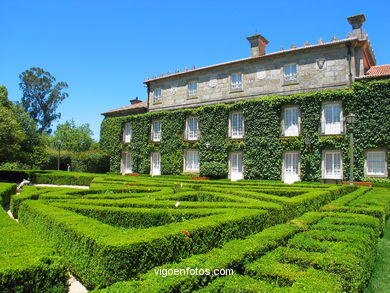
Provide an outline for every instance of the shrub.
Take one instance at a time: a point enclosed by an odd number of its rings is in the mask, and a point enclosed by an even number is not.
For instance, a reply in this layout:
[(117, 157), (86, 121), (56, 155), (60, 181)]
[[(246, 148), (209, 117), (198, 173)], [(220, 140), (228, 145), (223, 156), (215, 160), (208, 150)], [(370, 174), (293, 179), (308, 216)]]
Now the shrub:
[[(68, 291), (67, 282), (68, 274), (59, 257), (54, 255), (54, 251), (51, 246), (34, 235), (24, 227), (20, 225), (10, 218), (2, 209), (0, 212), (0, 253), (1, 257), (0, 268), (0, 291), (5, 293), (18, 292), (34, 292), (38, 293), (45, 292), (49, 293), (54, 292), (59, 293)], [(9, 187), (14, 191), (16, 186), (12, 184), (5, 185), (0, 183), (0, 194), (3, 199), (5, 193), (9, 193)]]
[(73, 171), (80, 172), (104, 173), (109, 171), (109, 155), (101, 151), (87, 151), (85, 152), (73, 153), (71, 157), (71, 166)]
[(9, 207), (11, 195), (16, 194), (16, 184), (6, 183), (0, 183), (0, 195), (1, 203), (2, 207), (7, 208)]
[(200, 174), (202, 176), (214, 178), (220, 178), (227, 177), (228, 174), (227, 173), (226, 163), (216, 162), (205, 162), (202, 164), (202, 168)]

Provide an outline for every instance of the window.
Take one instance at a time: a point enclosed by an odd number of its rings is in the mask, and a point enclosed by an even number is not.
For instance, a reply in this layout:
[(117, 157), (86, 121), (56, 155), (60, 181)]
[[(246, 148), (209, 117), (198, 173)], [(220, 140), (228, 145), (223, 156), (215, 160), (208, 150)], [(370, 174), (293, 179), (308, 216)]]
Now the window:
[(199, 126), (198, 119), (195, 117), (188, 117), (186, 123), (186, 139), (189, 140), (199, 140), (200, 136)]
[(132, 160), (131, 153), (127, 151), (124, 151), (122, 154), (122, 173), (125, 174), (132, 173)]
[(284, 108), (283, 113), (282, 126), (283, 124), (283, 133), (281, 133), (285, 136), (297, 136), (299, 135), (300, 127), (300, 117), (299, 108), (295, 106), (291, 106), (293, 107), (288, 107)]
[(244, 118), (242, 112), (232, 112), (230, 115), (229, 132), (231, 138), (243, 138), (244, 136)]
[(151, 155), (151, 174), (152, 176), (161, 175), (161, 156), (160, 152), (152, 152)]
[(235, 73), (231, 75), (231, 89), (233, 90), (237, 90), (242, 89), (242, 74), (240, 73)]
[(297, 64), (295, 63), (291, 63), (293, 64), (289, 64), (285, 65), (283, 70), (284, 76), (284, 81), (286, 82), (295, 81), (297, 78)]
[(152, 141), (157, 142), (159, 142), (161, 139), (161, 124), (160, 120), (154, 120), (152, 123), (152, 132), (151, 136)]
[(230, 177), (231, 181), (235, 181), (239, 180), (244, 179), (243, 170), (243, 153), (241, 152), (231, 152), (229, 158), (229, 163), (230, 167), (229, 169)]
[(131, 125), (130, 123), (126, 123), (124, 124), (123, 137), (123, 142), (128, 143), (132, 142), (131, 141), (131, 137), (132, 133), (131, 129)]
[(387, 158), (386, 160), (387, 155), (385, 150), (369, 150), (371, 151), (366, 151), (365, 172), (365, 176), (382, 177), (387, 177)]
[(199, 151), (197, 150), (189, 150), (185, 151), (185, 171), (194, 172), (198, 172), (199, 170)]
[(335, 103), (327, 103), (323, 105), (322, 112), (322, 121), (321, 123), (322, 133), (326, 135), (337, 134), (341, 134), (343, 131), (343, 119), (342, 108), (341, 103), (337, 102), (333, 102)]
[(188, 96), (193, 97), (193, 96), (197, 96), (198, 85), (197, 81), (190, 81), (188, 84)]
[(300, 166), (299, 162), (300, 158), (300, 155), (298, 151), (289, 151), (284, 153), (283, 168), (283, 179), (285, 183), (293, 183), (300, 180)]
[(323, 178), (328, 179), (342, 179), (343, 177), (342, 162), (342, 156), (341, 151), (324, 151), (323, 154), (323, 164), (322, 168), (323, 172)]
[(161, 100), (162, 93), (161, 88), (156, 88), (154, 91), (154, 100), (155, 104), (156, 102), (160, 102)]

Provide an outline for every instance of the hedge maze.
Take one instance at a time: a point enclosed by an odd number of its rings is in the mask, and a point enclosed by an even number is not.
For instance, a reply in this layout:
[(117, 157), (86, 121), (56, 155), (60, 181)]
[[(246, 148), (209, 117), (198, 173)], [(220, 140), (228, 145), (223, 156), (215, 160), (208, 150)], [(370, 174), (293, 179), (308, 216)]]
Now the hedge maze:
[[(324, 185), (312, 183), (299, 183), (290, 186), (273, 181), (239, 181), (233, 183), (225, 180), (197, 181), (185, 176), (96, 176), (92, 181), (88, 190), (26, 186), (21, 194), (14, 196), (9, 200), (10, 191), (1, 197), (9, 204), (13, 215), (19, 219), (19, 225), (10, 218), (5, 220), (15, 227), (33, 235), (37, 242), (30, 241), (29, 245), (35, 247), (45, 243), (48, 256), (47, 270), (57, 270), (49, 276), (56, 276), (59, 285), (57, 292), (66, 292), (63, 278), (65, 268), (73, 273), (87, 288), (102, 292), (224, 292), (359, 292), (367, 285), (376, 256), (376, 243), (383, 230), (386, 219), (390, 211), (390, 190), (385, 188), (373, 188), (344, 185)], [(166, 277), (156, 274), (156, 270), (189, 269), (234, 269), (234, 275), (218, 276), (213, 274), (195, 275), (170, 275)], [(55, 292), (42, 286), (40, 290), (20, 290), (20, 292)], [(12, 284), (0, 281), (0, 292)], [(6, 270), (12, 274), (18, 277), (17, 271)], [(11, 261), (2, 266), (12, 268)], [(26, 238), (12, 240), (22, 243)]]

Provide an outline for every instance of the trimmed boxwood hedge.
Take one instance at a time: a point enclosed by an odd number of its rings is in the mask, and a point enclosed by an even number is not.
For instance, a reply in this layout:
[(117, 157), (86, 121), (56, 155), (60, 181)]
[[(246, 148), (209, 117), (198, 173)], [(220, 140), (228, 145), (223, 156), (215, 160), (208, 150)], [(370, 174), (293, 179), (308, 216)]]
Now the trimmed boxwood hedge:
[(7, 208), (10, 204), (11, 195), (16, 194), (16, 184), (8, 183), (0, 183), (0, 193), (1, 205), (3, 208)]
[[(232, 151), (244, 151), (244, 178), (252, 179), (256, 178), (276, 180), (281, 180), (282, 152), (289, 150), (298, 150), (301, 154), (301, 179), (307, 181), (318, 181), (321, 177), (321, 159), (323, 150), (332, 149), (342, 149), (344, 178), (348, 178), (349, 166), (349, 135), (336, 135), (324, 136), (319, 134), (322, 101), (342, 101), (344, 115), (352, 112), (358, 117), (354, 127), (355, 147), (355, 179), (361, 179), (364, 175), (364, 153), (365, 149), (390, 148), (390, 122), (389, 118), (390, 90), (390, 80), (376, 81), (354, 83), (351, 89), (316, 92), (289, 96), (280, 96), (264, 97), (231, 104), (219, 104), (192, 109), (178, 110), (167, 112), (156, 112), (123, 117), (105, 118), (102, 123), (100, 144), (103, 150), (110, 154), (110, 170), (117, 173), (120, 169), (121, 150), (131, 150), (133, 159), (133, 172), (148, 174), (150, 169), (150, 152), (155, 151), (161, 152), (161, 174), (181, 174), (183, 170), (183, 150), (188, 149), (200, 149), (200, 176), (225, 177), (228, 173), (228, 153)], [(287, 104), (294, 104), (300, 107), (302, 124), (300, 136), (288, 138), (280, 137), (281, 131), (280, 119), (282, 107)], [(242, 110), (245, 118), (245, 138), (241, 140), (229, 140), (227, 128), (229, 112), (233, 110)], [(188, 115), (196, 115), (199, 120), (201, 135), (200, 142), (189, 142), (183, 140), (185, 120)], [(153, 119), (161, 119), (162, 139), (160, 143), (150, 142), (150, 128)], [(132, 142), (128, 144), (121, 144), (123, 124), (128, 122), (132, 123)], [(310, 139), (310, 144), (305, 146), (304, 139)]]
[[(289, 188), (286, 184), (266, 182), (261, 185), (241, 182), (236, 184), (221, 181), (205, 183), (186, 179), (139, 177), (106, 176), (94, 178), (91, 190), (39, 189), (35, 187), (26, 187), (27, 194), (15, 198), (14, 206), (21, 223), (45, 239), (54, 242), (56, 247), (65, 258), (66, 263), (87, 287), (103, 287), (122, 280), (126, 280), (159, 265), (179, 260), (194, 254), (206, 252), (235, 238), (243, 238), (275, 224), (283, 222), (305, 211), (314, 210), (328, 202), (358, 188), (353, 186), (315, 186), (295, 185)], [(180, 203), (179, 207), (175, 207), (176, 202)]]
[[(8, 293), (15, 292), (34, 292), (39, 293), (44, 292), (53, 293), (51, 292), (59, 293), (68, 291), (67, 281), (68, 277), (67, 271), (63, 265), (60, 258), (54, 254), (53, 248), (46, 242), (38, 238), (24, 227), (18, 224), (7, 215), (5, 211), (0, 210), (0, 292)], [(4, 184), (0, 183), (0, 195), (3, 199), (5, 194), (15, 192), (16, 184)]]

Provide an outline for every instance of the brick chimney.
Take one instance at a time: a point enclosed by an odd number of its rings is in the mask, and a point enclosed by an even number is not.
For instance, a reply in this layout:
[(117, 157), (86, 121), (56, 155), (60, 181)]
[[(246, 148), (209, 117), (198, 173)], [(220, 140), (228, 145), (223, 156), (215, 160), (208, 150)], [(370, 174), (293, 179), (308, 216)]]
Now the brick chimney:
[(365, 36), (363, 33), (362, 28), (361, 28), (366, 19), (364, 14), (360, 14), (352, 16), (351, 16), (347, 18), (353, 29), (353, 35), (361, 39), (366, 37)]
[(130, 102), (132, 105), (135, 104), (142, 102), (142, 101), (137, 98), (139, 97), (134, 98), (136, 99), (131, 99)]
[(269, 42), (267, 39), (266, 39), (261, 35), (256, 33), (255, 35), (246, 38), (250, 42), (251, 50), (251, 57), (257, 57), (262, 56), (266, 54), (266, 47)]

